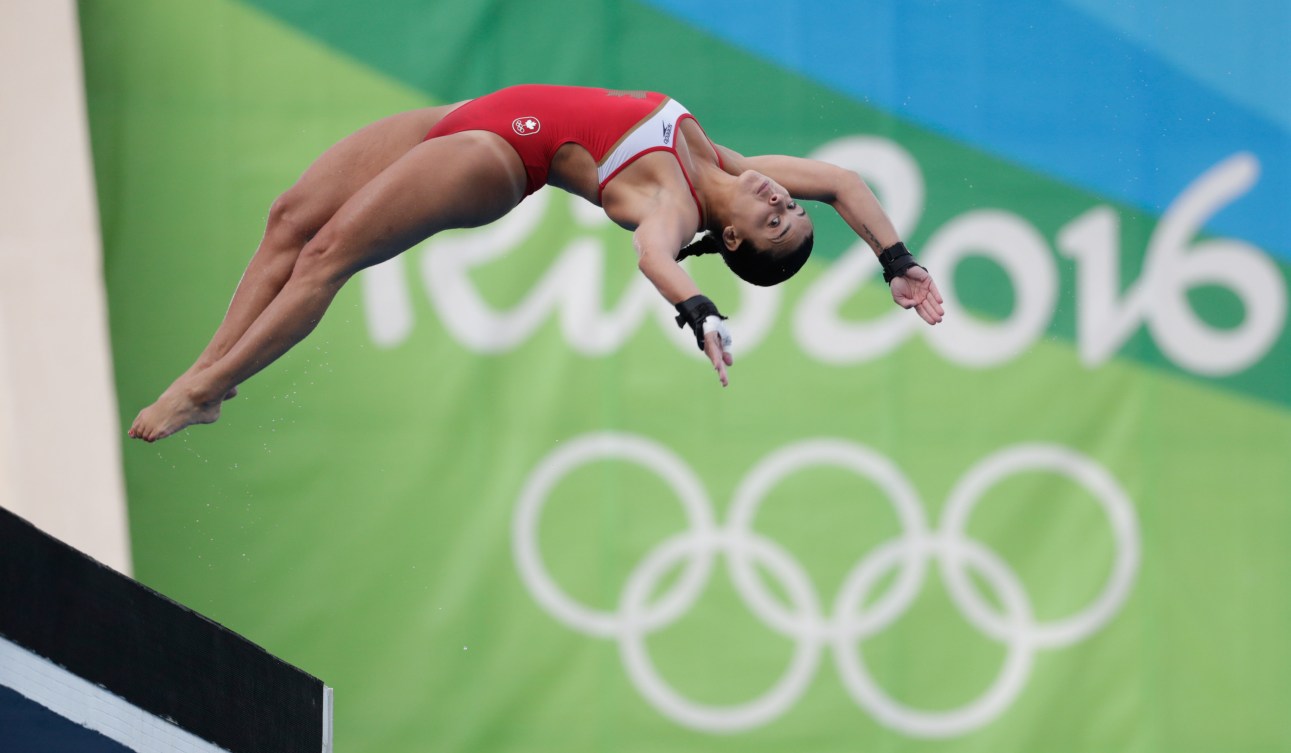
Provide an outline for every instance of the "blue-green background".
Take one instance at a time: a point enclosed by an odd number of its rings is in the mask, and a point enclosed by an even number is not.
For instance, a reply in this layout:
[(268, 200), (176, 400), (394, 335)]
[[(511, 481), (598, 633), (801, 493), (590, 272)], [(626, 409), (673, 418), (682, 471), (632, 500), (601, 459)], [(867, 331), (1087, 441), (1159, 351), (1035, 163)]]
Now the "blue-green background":
[[(262, 230), (268, 204), (331, 142), (391, 111), (465, 99), (507, 84), (535, 81), (663, 90), (688, 105), (715, 140), (745, 153), (807, 154), (837, 138), (861, 134), (891, 140), (915, 158), (927, 187), (923, 211), (907, 239), (916, 251), (966, 213), (999, 208), (1035, 227), (1053, 257), (1058, 295), (1049, 327), (1020, 355), (981, 369), (960, 364), (919, 335), (878, 359), (831, 366), (803, 350), (791, 319), (855, 239), (819, 206), (816, 258), (782, 293), (778, 316), (764, 342), (740, 355), (727, 391), (648, 321), (608, 355), (578, 354), (552, 315), (515, 349), (479, 354), (446, 330), (420, 279), (425, 247), (401, 257), (414, 327), (392, 348), (373, 342), (360, 286), (348, 286), (310, 339), (245, 386), (219, 423), (124, 452), (136, 573), (141, 580), (257, 641), (337, 688), (337, 749), (360, 751), (842, 750), (1290, 751), (1291, 517), (1291, 347), (1284, 327), (1252, 366), (1215, 378), (1181, 367), (1140, 324), (1109, 360), (1089, 365), (1079, 359), (1077, 266), (1056, 251), (1061, 228), (1103, 205), (1118, 215), (1123, 289), (1140, 276), (1148, 242), (1171, 202), (1209, 168), (1236, 153), (1254, 154), (1262, 170), (1253, 188), (1208, 221), (1204, 237), (1237, 239), (1260, 250), (1285, 297), (1290, 241), (1291, 108), (1284, 93), (1290, 12), (1279, 3), (982, 2), (978, 3), (383, 2), (364, 5), (314, 0), (80, 2), (80, 11), (122, 427), (192, 361), (213, 330)], [(806, 437), (838, 437), (879, 450), (910, 478), (933, 521), (955, 483), (987, 455), (1023, 443), (1060, 443), (1096, 460), (1123, 486), (1137, 511), (1142, 558), (1130, 596), (1106, 627), (1073, 646), (1040, 652), (1022, 694), (991, 724), (942, 740), (914, 738), (879, 722), (852, 702), (827, 659), (792, 709), (762, 727), (723, 736), (687, 728), (656, 711), (628, 680), (614, 643), (573, 631), (541, 609), (519, 578), (509, 535), (517, 498), (530, 471), (562, 442), (605, 429), (639, 435), (677, 452), (700, 477), (720, 519), (740, 480), (767, 454)], [(639, 558), (684, 522), (662, 484), (628, 464), (604, 464), (570, 476), (544, 519), (543, 552), (562, 585), (588, 603), (610, 609)], [(1078, 486), (1024, 476), (1000, 485), (981, 505), (970, 529), (1016, 569), (1042, 619), (1075, 613), (1097, 593), (1115, 551), (1105, 523)], [(750, 614), (727, 579), (715, 577), (696, 610), (649, 640), (659, 671), (689, 697), (714, 704), (746, 701), (771, 686), (792, 647)], [(944, 710), (973, 700), (994, 678), (1004, 650), (967, 623), (934, 575), (909, 613), (864, 648), (877, 679), (900, 701)], [(758, 526), (801, 560), (826, 605), (856, 560), (899, 531), (878, 492), (841, 474), (818, 472), (788, 482), (768, 499)], [(565, 196), (554, 196), (538, 228), (505, 258), (472, 274), (480, 293), (499, 310), (521, 301), (569, 243), (590, 237), (605, 247), (607, 307), (636, 275), (627, 233), (577, 223)], [(962, 305), (947, 315), (994, 322), (1009, 317), (1017, 294), (995, 264), (972, 258), (947, 273)], [(1195, 313), (1218, 328), (1239, 327), (1245, 309), (1233, 293), (1212, 285), (1189, 292)], [(737, 284), (711, 264), (694, 266), (705, 291), (735, 310)], [(890, 314), (872, 284), (843, 310), (858, 322)]]

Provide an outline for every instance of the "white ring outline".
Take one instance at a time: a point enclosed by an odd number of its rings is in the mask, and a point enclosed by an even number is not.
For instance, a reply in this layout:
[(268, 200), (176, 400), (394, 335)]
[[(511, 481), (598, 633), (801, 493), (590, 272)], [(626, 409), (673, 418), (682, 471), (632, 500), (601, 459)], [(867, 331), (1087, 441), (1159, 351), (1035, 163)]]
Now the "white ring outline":
[(672, 688), (655, 669), (646, 649), (645, 636), (650, 630), (644, 626), (644, 620), (631, 619), (635, 610), (674, 563), (682, 557), (700, 555), (708, 562), (717, 550), (730, 554), (735, 547), (759, 559), (788, 586), (786, 590), (798, 603), (794, 605), (810, 614), (819, 615), (819, 607), (805, 571), (777, 545), (759, 535), (737, 543), (730, 535), (700, 536), (683, 534), (671, 538), (652, 551), (630, 577), (621, 602), (625, 615), (624, 632), (618, 636), (622, 660), (637, 688), (650, 703), (670, 717), (690, 727), (713, 732), (731, 733), (756, 727), (786, 712), (807, 688), (819, 663), (822, 641), (815, 635), (800, 635), (787, 671), (770, 689), (751, 701), (727, 706), (712, 706), (691, 701)]
[[(678, 494), (692, 532), (706, 533), (714, 530), (713, 514), (702, 486), (687, 464), (666, 448), (639, 437), (610, 432), (585, 435), (567, 443), (549, 455), (527, 480), (519, 501), (512, 529), (513, 548), (522, 578), (537, 601), (551, 614), (575, 629), (600, 637), (613, 638), (623, 631), (623, 618), (617, 614), (587, 607), (568, 596), (555, 582), (543, 563), (537, 541), (538, 521), (546, 496), (569, 471), (591, 460), (610, 459), (632, 460), (656, 472)], [(707, 581), (712, 565), (711, 553), (690, 563), (670, 594), (660, 600), (653, 611), (642, 618), (652, 629), (670, 623), (691, 606)]]
[[(1132, 502), (1109, 473), (1091, 458), (1059, 445), (1021, 444), (996, 452), (973, 466), (951, 491), (939, 532), (928, 532), (915, 490), (891, 461), (868, 448), (845, 440), (817, 439), (792, 443), (761, 460), (739, 486), (726, 526), (717, 530), (704, 489), (684, 462), (657, 442), (626, 434), (599, 433), (582, 436), (543, 459), (523, 487), (513, 528), (513, 542), (522, 577), (541, 605), (563, 622), (590, 634), (618, 640), (625, 669), (647, 701), (676, 722), (709, 732), (734, 732), (763, 725), (782, 715), (807, 688), (824, 642), (835, 648), (835, 663), (850, 696), (882, 723), (916, 737), (946, 737), (979, 728), (1005, 711), (1026, 683), (1035, 650), (1074, 642), (1103, 626), (1128, 596), (1139, 562), (1138, 530)], [(616, 613), (587, 608), (569, 598), (550, 578), (537, 551), (537, 521), (545, 497), (564, 475), (581, 463), (604, 458), (627, 458), (655, 471), (677, 492), (693, 528), (666, 540), (649, 552), (629, 577)], [(1052, 471), (1076, 481), (1097, 498), (1112, 525), (1118, 553), (1108, 585), (1093, 603), (1075, 615), (1038, 626), (1021, 580), (999, 556), (965, 534), (967, 517), (985, 492), (1008, 474), (1031, 470)], [(771, 689), (747, 703), (720, 707), (697, 704), (681, 696), (657, 673), (645, 647), (645, 635), (671, 623), (699, 597), (718, 551), (728, 556), (731, 576), (743, 598), (773, 629), (799, 641), (789, 668)], [(764, 494), (789, 473), (813, 465), (837, 465), (876, 482), (893, 497), (906, 533), (865, 556), (847, 575), (836, 599), (831, 620), (824, 620), (812, 583), (799, 564), (779, 546), (752, 530), (752, 520)], [(917, 595), (910, 572), (924, 573), (928, 558), (936, 558), (952, 599), (975, 627), (1008, 647), (1001, 673), (982, 696), (955, 710), (931, 712), (906, 707), (888, 696), (866, 672), (858, 643), (892, 623)], [(785, 587), (798, 612), (790, 615), (762, 586), (748, 558), (760, 559)], [(1007, 615), (1002, 619), (978, 595), (965, 574), (966, 563), (976, 567), (999, 592)], [(685, 556), (692, 556), (673, 590), (652, 606), (644, 603), (653, 587), (671, 566)], [(863, 611), (865, 596), (881, 574), (902, 559), (903, 571), (884, 598)]]
[[(858, 703), (884, 725), (917, 737), (943, 738), (971, 731), (991, 721), (1009, 706), (1024, 686), (1032, 664), (1034, 647), (1025, 640), (1009, 643), (1003, 667), (994, 683), (978, 698), (956, 709), (936, 712), (916, 709), (901, 704), (887, 694), (867, 672), (857, 641), (840, 634), (833, 643), (836, 668), (848, 691)], [(1029, 601), (1019, 580), (1002, 560), (980, 544), (970, 541), (965, 545), (966, 558), (971, 560), (1003, 596), (1002, 600), (1012, 619), (1028, 622), (1032, 619)], [(855, 569), (856, 577), (850, 578), (837, 603), (839, 610), (856, 610), (874, 583), (889, 567), (887, 562), (901, 557), (894, 542), (888, 542), (865, 560), (865, 566)]]
[[(940, 540), (943, 545), (939, 559), (942, 575), (951, 596), (977, 628), (1001, 642), (1017, 639), (1019, 630), (1025, 633), (1025, 640), (1045, 649), (1066, 645), (1086, 637), (1107, 622), (1128, 596), (1139, 563), (1138, 526), (1129, 497), (1105, 469), (1088, 458), (1064, 447), (1046, 444), (1028, 444), (1000, 450), (972, 467), (951, 492), (941, 519)], [(1047, 471), (1074, 480), (1097, 500), (1107, 517), (1115, 540), (1117, 555), (1107, 582), (1099, 596), (1080, 612), (1059, 620), (1008, 626), (1000, 621), (969, 581), (958, 561), (961, 550), (952, 542), (965, 541), (967, 520), (975, 505), (991, 487), (1007, 476), (1029, 471)]]
[[(777, 450), (757, 464), (736, 490), (725, 528), (733, 535), (754, 535), (753, 522), (762, 500), (773, 487), (789, 474), (815, 466), (831, 466), (845, 469), (874, 482), (889, 495), (904, 532), (901, 539), (907, 542), (909, 552), (901, 574), (874, 611), (869, 621), (886, 624), (896, 619), (918, 595), (927, 571), (927, 558), (918, 556), (921, 542), (929, 536), (928, 524), (917, 494), (908, 480), (889, 459), (863, 446), (839, 440), (816, 439), (797, 442)], [(866, 622), (853, 626), (840, 624), (837, 611), (833, 621), (796, 626), (781, 613), (779, 602), (764, 589), (756, 573), (743, 557), (733, 556), (728, 561), (733, 580), (750, 605), (772, 628), (786, 635), (804, 631), (816, 631), (829, 638), (839, 631), (854, 634), (871, 628)]]

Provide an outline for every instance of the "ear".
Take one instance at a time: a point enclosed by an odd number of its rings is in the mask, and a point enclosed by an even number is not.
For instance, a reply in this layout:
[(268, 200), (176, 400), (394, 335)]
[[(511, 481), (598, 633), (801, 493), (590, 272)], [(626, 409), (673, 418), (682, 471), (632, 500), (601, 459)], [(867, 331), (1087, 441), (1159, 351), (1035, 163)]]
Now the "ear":
[(734, 227), (729, 225), (723, 228), (721, 237), (724, 245), (728, 251), (734, 251), (740, 246), (741, 240)]

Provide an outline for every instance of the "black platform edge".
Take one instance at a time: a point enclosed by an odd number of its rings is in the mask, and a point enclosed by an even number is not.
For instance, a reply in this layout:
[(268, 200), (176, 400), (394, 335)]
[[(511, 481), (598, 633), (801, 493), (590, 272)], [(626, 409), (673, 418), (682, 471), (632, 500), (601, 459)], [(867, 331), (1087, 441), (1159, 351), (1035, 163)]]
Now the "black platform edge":
[(52, 537), (10, 511), (0, 508), (0, 636), (119, 696), (134, 705), (232, 753), (320, 753), (324, 745), (325, 686), (322, 681), (276, 657), (245, 638)]

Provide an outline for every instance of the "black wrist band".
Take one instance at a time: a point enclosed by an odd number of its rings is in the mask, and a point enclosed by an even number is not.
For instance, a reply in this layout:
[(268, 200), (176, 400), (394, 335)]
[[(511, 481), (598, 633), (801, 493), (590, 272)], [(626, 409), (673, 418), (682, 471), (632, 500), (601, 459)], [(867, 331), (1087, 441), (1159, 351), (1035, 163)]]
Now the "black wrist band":
[(719, 311), (713, 302), (704, 295), (696, 295), (674, 306), (679, 313), (675, 319), (679, 327), (690, 326), (695, 335), (698, 347), (702, 351), (704, 347), (704, 339), (703, 322), (710, 316), (715, 316), (721, 319), (727, 319)]
[(915, 266), (919, 266), (903, 242), (898, 242), (883, 251), (878, 257), (883, 269), (884, 282), (890, 285), (893, 278), (904, 276), (908, 269)]

